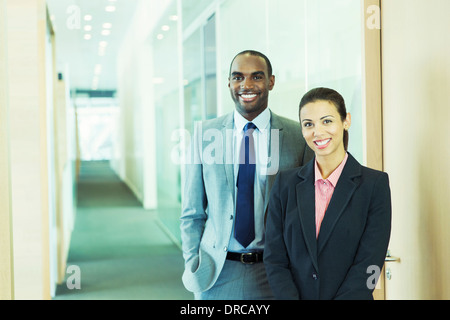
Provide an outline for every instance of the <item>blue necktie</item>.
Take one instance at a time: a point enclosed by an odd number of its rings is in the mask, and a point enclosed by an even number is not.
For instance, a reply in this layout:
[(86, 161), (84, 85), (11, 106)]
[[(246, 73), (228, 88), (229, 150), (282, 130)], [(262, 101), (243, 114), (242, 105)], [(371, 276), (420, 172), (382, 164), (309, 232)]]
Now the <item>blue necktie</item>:
[(237, 184), (236, 216), (235, 223), (235, 239), (245, 248), (255, 239), (254, 221), (254, 182), (256, 166), (255, 161), (255, 156), (254, 141), (252, 133), (256, 127), (253, 123), (249, 122), (244, 126), (244, 136), (241, 143)]

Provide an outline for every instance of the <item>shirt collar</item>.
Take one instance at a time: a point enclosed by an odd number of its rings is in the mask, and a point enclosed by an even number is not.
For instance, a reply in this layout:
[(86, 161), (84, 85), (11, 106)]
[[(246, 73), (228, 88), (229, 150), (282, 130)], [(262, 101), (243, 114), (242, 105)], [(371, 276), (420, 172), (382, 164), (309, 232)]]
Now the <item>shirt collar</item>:
[[(251, 122), (255, 124), (259, 131), (260, 130), (267, 129), (269, 125), (271, 116), (271, 113), (268, 107), (265, 110), (254, 119)], [(235, 110), (234, 111), (234, 119), (235, 129), (239, 131), (238, 132), (242, 131), (244, 127), (249, 121), (243, 117), (240, 113)]]
[(343, 169), (348, 158), (348, 153), (346, 152), (345, 156), (341, 163), (340, 164), (330, 175), (327, 179), (323, 179), (318, 166), (317, 161), (316, 159), (315, 161), (315, 183), (319, 180), (327, 180), (335, 187), (343, 170)]

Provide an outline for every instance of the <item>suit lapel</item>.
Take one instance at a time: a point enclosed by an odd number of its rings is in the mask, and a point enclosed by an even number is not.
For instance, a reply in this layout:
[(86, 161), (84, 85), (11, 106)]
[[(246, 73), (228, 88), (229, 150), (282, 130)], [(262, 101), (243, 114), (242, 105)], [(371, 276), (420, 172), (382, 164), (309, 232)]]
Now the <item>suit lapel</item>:
[(299, 175), (303, 180), (297, 184), (296, 189), (297, 206), (301, 224), (302, 231), (306, 245), (312, 260), (314, 266), (318, 271), (317, 250), (317, 244), (315, 230), (315, 195), (313, 165), (315, 161), (311, 161), (299, 171)]
[(228, 117), (226, 117), (222, 124), (222, 134), (224, 150), (223, 151), (223, 160), (228, 186), (232, 195), (234, 201), (235, 194), (234, 177), (233, 141), (234, 137), (233, 136), (233, 125), (234, 127), (233, 113), (230, 113)]
[[(270, 111), (271, 113), (271, 131), (269, 135), (268, 151), (268, 155), (270, 160), (270, 166), (278, 165), (278, 172), (282, 167), (282, 156), (281, 158), (283, 147), (283, 125), (280, 119), (277, 115)], [(270, 191), (276, 177), (276, 173), (271, 175), (267, 175), (266, 181), (264, 207), (265, 212), (267, 213), (268, 202), (270, 197)], [(278, 130), (278, 137), (272, 136), (273, 130)], [(272, 147), (276, 148), (276, 147), (280, 148), (277, 150), (272, 150)], [(272, 141), (278, 142), (273, 144)]]
[(328, 240), (336, 224), (354, 193), (359, 184), (359, 179), (354, 178), (361, 175), (361, 166), (349, 153), (349, 156), (334, 191), (320, 228), (318, 240), (318, 253), (319, 255)]

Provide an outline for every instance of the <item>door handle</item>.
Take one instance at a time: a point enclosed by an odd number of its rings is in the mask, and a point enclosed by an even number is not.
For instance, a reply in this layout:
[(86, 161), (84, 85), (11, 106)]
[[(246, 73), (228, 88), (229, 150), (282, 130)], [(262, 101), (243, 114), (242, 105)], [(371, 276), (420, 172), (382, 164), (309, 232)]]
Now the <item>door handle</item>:
[(391, 256), (390, 251), (388, 250), (386, 255), (385, 262), (400, 262), (400, 258), (398, 257)]

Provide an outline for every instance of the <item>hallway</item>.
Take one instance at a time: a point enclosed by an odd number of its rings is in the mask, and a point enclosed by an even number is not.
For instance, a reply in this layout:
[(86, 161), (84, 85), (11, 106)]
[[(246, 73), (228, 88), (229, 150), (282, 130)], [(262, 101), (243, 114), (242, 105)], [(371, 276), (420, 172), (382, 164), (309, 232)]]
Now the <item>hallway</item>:
[(55, 300), (156, 300), (171, 300), (192, 299), (193, 297), (182, 285), (181, 278), (183, 267), (183, 260), (181, 251), (170, 239), (159, 225), (155, 211), (145, 210), (129, 189), (110, 168), (108, 161), (82, 162), (78, 189), (78, 199), (74, 230), (73, 230), (67, 266), (79, 266), (81, 289), (69, 289), (65, 282), (74, 272), (67, 273), (65, 281), (57, 287)]

